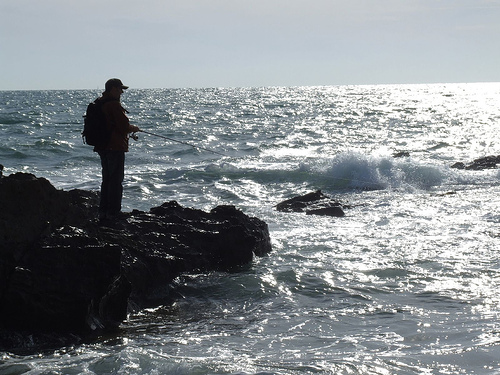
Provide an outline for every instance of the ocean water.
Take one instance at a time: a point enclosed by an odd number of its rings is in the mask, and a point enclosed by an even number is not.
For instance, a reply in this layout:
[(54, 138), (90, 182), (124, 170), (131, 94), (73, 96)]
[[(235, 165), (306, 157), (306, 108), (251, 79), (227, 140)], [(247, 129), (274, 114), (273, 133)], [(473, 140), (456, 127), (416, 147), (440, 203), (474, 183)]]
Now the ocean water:
[[(146, 131), (219, 152), (224, 156), (143, 133), (131, 144), (126, 159), (124, 210), (147, 209), (173, 199), (186, 206), (208, 210), (220, 204), (231, 204), (268, 223), (274, 251), (264, 258), (256, 258), (250, 268), (236, 274), (216, 273), (185, 275), (172, 285), (179, 297), (171, 304), (131, 314), (117, 335), (82, 344), (23, 355), (8, 352), (0, 353), (0, 374), (500, 374), (500, 170), (469, 171), (450, 168), (457, 161), (468, 162), (487, 155), (500, 155), (500, 83), (411, 85), (127, 90), (122, 99), (133, 123)], [(6, 175), (22, 170), (50, 180), (58, 189), (99, 189), (100, 180), (99, 158), (81, 139), (82, 118), (86, 105), (99, 91), (0, 91), (0, 160)], [(352, 206), (343, 218), (316, 217), (298, 213), (279, 213), (273, 207), (282, 200), (318, 189)], [(394, 158), (395, 152), (409, 152), (408, 157)]]

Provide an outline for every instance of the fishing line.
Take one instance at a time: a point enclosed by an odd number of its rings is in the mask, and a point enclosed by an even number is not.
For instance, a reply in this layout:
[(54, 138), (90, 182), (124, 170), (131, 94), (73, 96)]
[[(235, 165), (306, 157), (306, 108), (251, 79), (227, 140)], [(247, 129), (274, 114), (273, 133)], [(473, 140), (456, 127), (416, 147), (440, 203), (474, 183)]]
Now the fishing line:
[(191, 147), (206, 151), (223, 156), (228, 156), (226, 155), (221, 153), (210, 149), (205, 148), (186, 142), (178, 140), (168, 137), (149, 132), (143, 130), (139, 130), (139, 132), (145, 133), (154, 136), (168, 140), (190, 146)]

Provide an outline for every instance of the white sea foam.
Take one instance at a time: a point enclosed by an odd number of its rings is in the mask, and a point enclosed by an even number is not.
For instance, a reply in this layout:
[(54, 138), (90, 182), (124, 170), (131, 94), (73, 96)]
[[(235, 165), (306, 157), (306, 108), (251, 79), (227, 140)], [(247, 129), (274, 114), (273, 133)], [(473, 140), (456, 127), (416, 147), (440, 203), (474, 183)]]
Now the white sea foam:
[(395, 158), (391, 156), (384, 157), (368, 155), (358, 152), (342, 152), (332, 158), (309, 160), (301, 164), (300, 170), (317, 174), (323, 181), (327, 189), (354, 189), (371, 190), (394, 189), (407, 189), (411, 190), (422, 189), (428, 189), (439, 186), (450, 176), (450, 169), (446, 167), (423, 163), (409, 158)]

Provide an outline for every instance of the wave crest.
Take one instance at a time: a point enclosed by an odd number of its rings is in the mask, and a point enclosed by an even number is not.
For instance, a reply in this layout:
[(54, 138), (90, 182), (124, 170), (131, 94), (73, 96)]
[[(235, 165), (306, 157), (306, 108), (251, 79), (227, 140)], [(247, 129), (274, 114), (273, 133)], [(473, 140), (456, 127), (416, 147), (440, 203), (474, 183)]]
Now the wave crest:
[(391, 188), (428, 189), (441, 185), (446, 176), (444, 169), (434, 165), (422, 164), (409, 158), (401, 159), (395, 159), (391, 157), (382, 157), (370, 156), (357, 152), (347, 152), (339, 154), (332, 158), (321, 161), (302, 163), (299, 169), (320, 175), (328, 185), (324, 188), (337, 189), (349, 189), (380, 190)]

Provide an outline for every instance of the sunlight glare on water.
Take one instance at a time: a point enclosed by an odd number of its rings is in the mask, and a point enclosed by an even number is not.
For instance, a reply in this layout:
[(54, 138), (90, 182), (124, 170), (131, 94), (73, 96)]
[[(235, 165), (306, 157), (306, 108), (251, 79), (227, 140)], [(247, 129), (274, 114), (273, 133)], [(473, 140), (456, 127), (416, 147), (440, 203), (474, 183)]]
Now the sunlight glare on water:
[[(499, 83), (414, 85), (128, 90), (122, 99), (133, 123), (145, 130), (189, 144), (184, 144), (144, 134), (132, 142), (127, 157), (123, 210), (148, 209), (174, 199), (184, 206), (209, 210), (220, 204), (232, 205), (267, 222), (274, 251), (239, 272), (183, 275), (172, 286), (172, 301), (158, 307), (131, 314), (117, 335), (77, 346), (25, 356), (4, 353), (0, 360), (0, 373), (65, 374), (360, 374), (499, 374), (500, 362), (500, 262), (498, 253), (500, 237), (500, 172), (496, 169), (475, 171), (450, 168), (457, 161), (466, 163), (483, 156), (500, 155), (500, 87)], [(6, 104), (0, 107), (0, 158), (7, 174), (23, 171), (47, 178), (58, 188), (100, 189), (99, 159), (81, 140), (81, 114), (98, 93), (89, 91), (55, 92), (0, 92)], [(286, 199), (318, 189), (346, 205), (344, 218), (276, 212), (275, 205)], [(226, 155), (214, 154), (195, 147), (200, 146)]]

